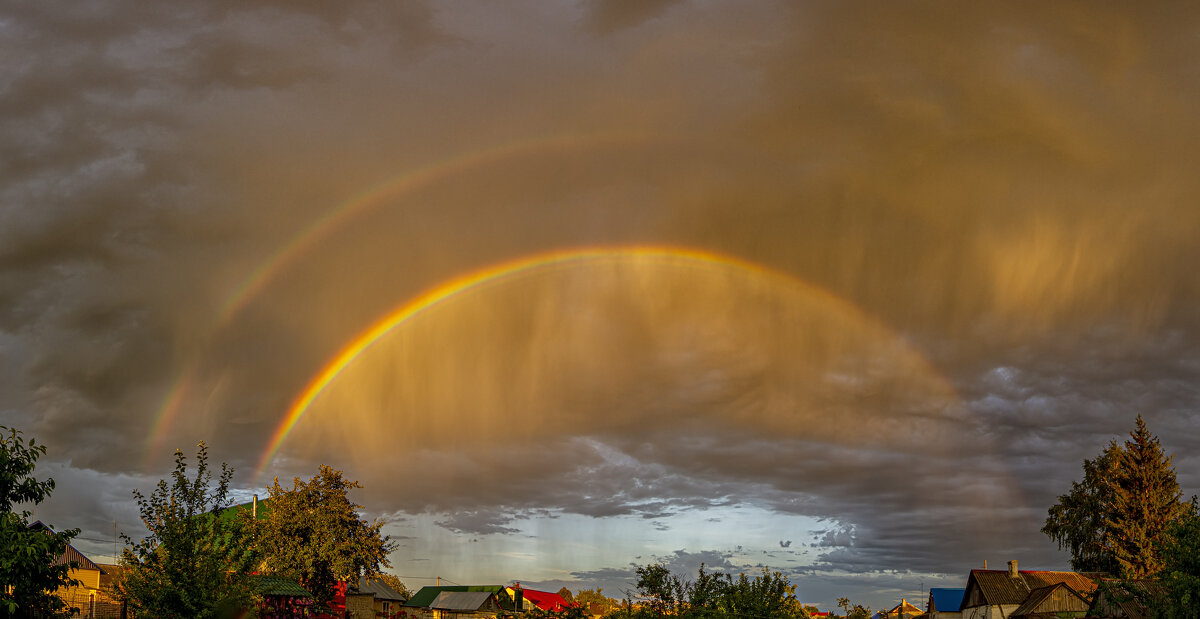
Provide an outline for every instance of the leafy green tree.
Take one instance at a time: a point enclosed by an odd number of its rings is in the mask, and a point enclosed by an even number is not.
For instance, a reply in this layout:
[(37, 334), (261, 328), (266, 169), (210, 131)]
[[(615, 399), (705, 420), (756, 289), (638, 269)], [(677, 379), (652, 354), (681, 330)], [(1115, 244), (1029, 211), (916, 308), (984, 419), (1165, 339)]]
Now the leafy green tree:
[(639, 595), (646, 598), (645, 608), (655, 615), (660, 616), (678, 614), (686, 600), (687, 591), (684, 582), (678, 577), (674, 575), (662, 564), (652, 564), (636, 568), (637, 581), (636, 586)]
[(411, 597), (413, 593), (407, 587), (398, 577), (392, 574), (384, 572), (378, 575), (377, 579), (383, 582), (407, 599)]
[(1157, 610), (1157, 615), (1166, 619), (1192, 619), (1200, 616), (1200, 508), (1194, 495), (1183, 515), (1159, 542), (1161, 559), (1163, 563), (1158, 582), (1162, 590), (1162, 595), (1153, 595), (1146, 601), (1148, 606)]
[(837, 605), (843, 609), (843, 617), (846, 619), (869, 619), (872, 615), (870, 607), (857, 604), (852, 604), (848, 598), (843, 597), (837, 599)]
[(267, 571), (295, 579), (323, 605), (329, 605), (338, 582), (356, 583), (359, 577), (378, 578), (382, 567), (390, 566), (386, 556), (393, 548), (387, 537), (381, 534), (382, 521), (370, 523), (360, 517), (357, 510), (363, 507), (350, 501), (348, 494), (349, 490), (363, 487), (356, 481), (346, 480), (340, 471), (322, 464), (317, 475), (307, 482), (295, 477), (292, 489), (282, 489), (277, 478), (268, 489), (270, 494), (268, 514), (258, 521), (259, 540)]
[(59, 588), (73, 584), (69, 574), (72, 564), (51, 565), (52, 559), (62, 555), (73, 537), (79, 534), (78, 529), (55, 533), (48, 528), (30, 527), (28, 510), (15, 511), (22, 504), (37, 505), (47, 498), (55, 486), (53, 479), (39, 480), (33, 477), (37, 459), (46, 454), (46, 448), (31, 438), (26, 442), (18, 430), (0, 426), (0, 611), (7, 615), (54, 616), (64, 608), (63, 601), (53, 593)]
[(1182, 513), (1181, 495), (1170, 457), (1164, 453), (1157, 438), (1150, 434), (1139, 414), (1134, 428), (1125, 444), (1112, 441), (1096, 459), (1083, 461), (1084, 477), (1082, 482), (1073, 482), (1071, 492), (1060, 496), (1057, 503), (1050, 507), (1042, 532), (1071, 553), (1071, 566), (1078, 571), (1103, 572), (1128, 578), (1144, 578), (1157, 572), (1162, 565), (1157, 556), (1156, 544), (1166, 530)]
[(743, 573), (735, 579), (727, 574), (716, 574), (706, 571), (704, 565), (700, 565), (697, 580), (688, 582), (672, 574), (662, 565), (651, 564), (637, 569), (639, 594), (647, 599), (645, 609), (650, 616), (672, 615), (694, 619), (726, 617), (767, 617), (787, 619), (805, 619), (809, 614), (794, 596), (795, 588), (781, 573), (763, 569), (762, 573), (752, 578)]
[(231, 505), (228, 491), (233, 470), (223, 463), (215, 486), (208, 465), (207, 446), (202, 442), (198, 444), (195, 478), (188, 479), (186, 457), (177, 450), (171, 483), (161, 479), (149, 498), (135, 489), (140, 518), (150, 534), (136, 543), (123, 534), (126, 544), (119, 559), (125, 571), (118, 588), (136, 615), (165, 618), (197, 618), (221, 617), (250, 606), (256, 591), (251, 575), (258, 561), (253, 551), (251, 520), (244, 515), (225, 519), (218, 513)]
[(763, 568), (760, 574), (751, 579), (742, 572), (735, 581), (726, 575), (727, 582), (721, 590), (718, 606), (725, 614), (738, 617), (767, 617), (791, 619), (805, 619), (808, 615), (802, 604), (795, 597), (795, 587), (780, 572), (770, 572), (767, 568)]
[(602, 588), (579, 590), (574, 596), (573, 601), (585, 609), (588, 615), (601, 615), (606, 614), (619, 607), (620, 603), (618, 600), (604, 596)]
[(1071, 566), (1075, 571), (1119, 574), (1119, 564), (1111, 549), (1105, 546), (1109, 534), (1106, 522), (1108, 507), (1112, 503), (1111, 488), (1107, 481), (1112, 477), (1118, 464), (1121, 447), (1113, 440), (1098, 457), (1091, 460), (1085, 459), (1083, 463), (1084, 476), (1082, 482), (1072, 482), (1071, 492), (1060, 496), (1057, 503), (1051, 507), (1042, 532), (1055, 541), (1060, 549), (1068, 549), (1071, 555)]
[(1172, 457), (1165, 454), (1157, 437), (1151, 435), (1139, 413), (1129, 440), (1125, 441), (1124, 448), (1117, 453), (1116, 466), (1108, 481), (1111, 503), (1107, 511), (1104, 524), (1107, 532), (1105, 547), (1110, 550), (1120, 565), (1122, 577), (1134, 579), (1146, 578), (1158, 574), (1163, 564), (1158, 552), (1167, 532), (1184, 514), (1185, 504), (1181, 502), (1182, 495), (1172, 463)]

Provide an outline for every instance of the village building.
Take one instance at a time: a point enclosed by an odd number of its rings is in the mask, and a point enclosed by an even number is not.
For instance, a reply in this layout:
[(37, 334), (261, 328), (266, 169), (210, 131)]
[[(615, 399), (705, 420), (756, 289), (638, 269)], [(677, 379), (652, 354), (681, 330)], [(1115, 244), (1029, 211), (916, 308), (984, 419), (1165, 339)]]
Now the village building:
[(1009, 561), (1007, 570), (995, 570), (977, 569), (970, 572), (960, 611), (963, 619), (1009, 619), (1026, 601), (1034, 591), (1059, 584), (1064, 584), (1085, 599), (1089, 599), (1096, 588), (1096, 578), (1076, 572), (1058, 571), (1019, 571), (1015, 560)]
[[(106, 581), (104, 570), (72, 545), (68, 544), (63, 553), (53, 559), (51, 564), (55, 566), (73, 565), (67, 575), (78, 583), (60, 588), (54, 592), (65, 604), (69, 612), (78, 617), (93, 619), (117, 618), (122, 616), (123, 602), (113, 595), (110, 588), (102, 588), (102, 582)], [(44, 531), (49, 534), (54, 531), (39, 520), (29, 525), (29, 529), (35, 531)]]
[(960, 609), (966, 589), (956, 588), (931, 588), (927, 604), (927, 611), (928, 619), (961, 619), (962, 615)]
[(1066, 584), (1062, 582), (1033, 590), (1016, 610), (1010, 615), (1010, 619), (1067, 619), (1086, 616), (1089, 608), (1089, 600)]
[(527, 611), (536, 609), (551, 612), (559, 612), (573, 605), (557, 593), (536, 590), (521, 587), (519, 582), (505, 589), (513, 600), (523, 599), (522, 609)]
[(923, 610), (908, 602), (906, 598), (902, 598), (900, 603), (888, 611), (881, 611), (875, 614), (876, 619), (911, 619), (924, 614)]
[(1148, 580), (1126, 581), (1117, 581), (1107, 580), (1098, 587), (1089, 609), (1089, 616), (1117, 619), (1151, 619), (1154, 615), (1145, 602), (1146, 598), (1153, 599), (1167, 594), (1158, 582)]
[(374, 619), (378, 617), (389, 617), (398, 616), (401, 608), (407, 599), (384, 582), (380, 580), (373, 580), (361, 577), (358, 582), (357, 587), (345, 593), (345, 610), (352, 617), (356, 619)]
[[(523, 600), (511, 597), (506, 587), (499, 585), (451, 585), (447, 586), (424, 586), (404, 603), (402, 609), (410, 617), (419, 617), (429, 619), (438, 619), (459, 617), (488, 616), (502, 610), (512, 612), (515, 608), (523, 606)], [(484, 593), (488, 596), (441, 596), (452, 593)], [(473, 609), (466, 608), (476, 602), (480, 604)]]

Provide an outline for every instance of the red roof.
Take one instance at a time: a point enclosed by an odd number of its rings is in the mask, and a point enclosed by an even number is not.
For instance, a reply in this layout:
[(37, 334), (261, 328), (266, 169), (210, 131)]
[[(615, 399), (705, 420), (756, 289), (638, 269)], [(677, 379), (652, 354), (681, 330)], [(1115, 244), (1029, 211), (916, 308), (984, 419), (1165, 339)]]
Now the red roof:
[(556, 612), (566, 609), (570, 605), (563, 597), (556, 593), (541, 591), (530, 589), (522, 588), (523, 596), (525, 600), (529, 600), (540, 610)]

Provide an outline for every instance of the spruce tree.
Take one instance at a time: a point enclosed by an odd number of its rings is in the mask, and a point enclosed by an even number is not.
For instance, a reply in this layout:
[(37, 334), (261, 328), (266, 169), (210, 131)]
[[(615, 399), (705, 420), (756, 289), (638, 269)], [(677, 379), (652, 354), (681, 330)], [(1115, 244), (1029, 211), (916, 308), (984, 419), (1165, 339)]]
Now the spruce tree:
[(1116, 464), (1106, 482), (1110, 502), (1104, 518), (1105, 548), (1110, 551), (1120, 565), (1121, 576), (1132, 579), (1146, 578), (1157, 574), (1163, 566), (1157, 547), (1172, 526), (1183, 516), (1186, 505), (1181, 500), (1182, 495), (1172, 464), (1172, 457), (1165, 454), (1157, 437), (1151, 435), (1139, 413), (1134, 431), (1116, 454)]

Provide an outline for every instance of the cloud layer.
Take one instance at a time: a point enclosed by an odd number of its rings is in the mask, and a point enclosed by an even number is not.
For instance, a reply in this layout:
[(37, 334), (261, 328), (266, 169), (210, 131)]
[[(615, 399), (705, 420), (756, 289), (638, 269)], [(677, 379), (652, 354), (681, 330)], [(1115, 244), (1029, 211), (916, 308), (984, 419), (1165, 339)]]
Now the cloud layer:
[[(443, 546), (420, 563), (397, 553), (395, 569), (531, 582), (626, 583), (631, 564), (656, 558), (737, 569), (775, 562), (825, 602), (853, 590), (881, 605), (923, 583), (1015, 557), (1031, 567), (1063, 567), (1067, 560), (1038, 531), (1046, 508), (1108, 440), (1127, 432), (1140, 411), (1175, 458), (1184, 490), (1195, 493), (1200, 307), (1197, 143), (1198, 52), (1190, 17), (1171, 8), (1067, 3), (1039, 7), (688, 2), (474, 3), (265, 1), (154, 6), (124, 1), (7, 6), (0, 17), (0, 240), (0, 424), (16, 426), (50, 446), (45, 468), (61, 485), (38, 515), (97, 540), (138, 523), (124, 496), (165, 474), (173, 452), (206, 440), (215, 458), (236, 466), (244, 492), (293, 401), (335, 354), (377, 320), (441, 283), (510, 259), (582, 247), (684, 247), (735, 258), (758, 267), (615, 257), (530, 272), (451, 297), (388, 334), (335, 380), (284, 442), (265, 475), (309, 475), (326, 462), (365, 482), (361, 503)], [(475, 561), (450, 545), (474, 538), (500, 558), (534, 530), (552, 531), (531, 554), (575, 547), (578, 567)], [(739, 547), (739, 509), (809, 524), (761, 534), (762, 548)], [(708, 516), (729, 526), (699, 546), (678, 538)], [(555, 523), (569, 522), (592, 546), (577, 547)]]

